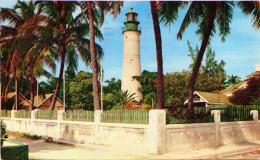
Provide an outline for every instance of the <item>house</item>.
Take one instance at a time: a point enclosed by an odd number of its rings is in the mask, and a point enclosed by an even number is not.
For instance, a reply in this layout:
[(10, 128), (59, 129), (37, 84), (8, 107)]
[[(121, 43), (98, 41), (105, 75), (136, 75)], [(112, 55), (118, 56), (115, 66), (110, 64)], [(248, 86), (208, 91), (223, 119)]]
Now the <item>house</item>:
[[(231, 104), (233, 103), (229, 102), (229, 99), (227, 95), (221, 93), (217, 93), (205, 92), (195, 91), (194, 94), (193, 102), (195, 106), (201, 107), (203, 106), (216, 105)], [(188, 100), (186, 100), (185, 103), (186, 105), (188, 102)]]
[[(45, 96), (41, 95), (39, 95), (38, 100), (38, 105), (37, 102), (37, 96), (34, 97), (34, 108), (32, 109), (50, 109), (52, 99), (54, 94), (45, 94)], [(22, 109), (29, 110), (30, 104), (31, 106), (31, 101), (29, 100), (24, 96), (20, 93), (18, 95), (18, 110)], [(10, 109), (15, 110), (15, 98), (16, 92), (11, 92), (7, 94), (8, 101), (13, 105), (12, 108), (7, 108)], [(63, 103), (58, 97), (57, 99), (54, 110), (63, 110)]]
[[(37, 96), (34, 97), (34, 108), (37, 109), (43, 110), (46, 109), (50, 109), (51, 104), (54, 94), (45, 94), (45, 97), (41, 95), (38, 96), (38, 105), (37, 102)], [(56, 101), (54, 110), (62, 110), (64, 109), (63, 102), (58, 98), (57, 97), (57, 101)]]
[[(17, 104), (17, 110), (24, 109), (29, 109), (30, 105), (31, 104), (29, 100), (19, 92), (17, 96), (18, 101)], [(15, 102), (16, 92), (11, 92), (7, 94), (7, 98), (11, 105), (12, 103), (12, 106), (13, 104), (12, 109), (16, 109)], [(11, 109), (10, 107), (9, 109)]]
[[(193, 101), (194, 105), (199, 107), (213, 105), (228, 105), (233, 104), (229, 101), (229, 97), (233, 95), (231, 94), (238, 89), (243, 88), (247, 86), (247, 80), (244, 80), (234, 85), (215, 93), (211, 92), (207, 92), (195, 91)], [(260, 76), (260, 64), (259, 64), (255, 66), (256, 71), (253, 73), (245, 77), (249, 78), (255, 76)], [(184, 102), (185, 106), (188, 102), (188, 100), (187, 100)]]

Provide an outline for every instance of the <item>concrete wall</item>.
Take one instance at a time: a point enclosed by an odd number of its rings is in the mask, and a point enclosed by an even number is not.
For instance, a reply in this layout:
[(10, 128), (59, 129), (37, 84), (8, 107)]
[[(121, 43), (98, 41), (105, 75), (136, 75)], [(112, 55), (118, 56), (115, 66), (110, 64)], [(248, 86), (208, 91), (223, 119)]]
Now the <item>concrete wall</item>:
[(113, 147), (122, 148), (127, 148), (127, 150), (148, 152), (147, 145), (147, 141), (148, 125), (124, 124), (105, 123), (87, 122), (61, 121), (63, 122), (52, 120), (36, 120), (32, 121), (29, 119), (21, 119), (1, 118), (7, 126), (7, 131), (18, 132), (24, 132), (37, 135), (43, 136), (47, 136), (51, 137), (55, 140), (67, 141), (80, 143), (95, 144), (108, 145)]
[(173, 151), (180, 148), (189, 148), (196, 149), (200, 148), (217, 147), (234, 143), (253, 142), (260, 139), (260, 122), (247, 121), (249, 122), (222, 122), (218, 124), (211, 123), (191, 124), (181, 124), (167, 125), (166, 130), (167, 152)]
[(216, 147), (233, 143), (237, 144), (245, 142), (252, 142), (260, 140), (260, 122), (258, 119), (258, 111), (251, 111), (254, 121), (226, 122), (221, 122), (220, 115), (220, 111), (212, 111), (214, 118), (214, 123), (175, 124), (166, 125), (165, 118), (166, 114), (164, 110), (150, 110), (149, 115), (149, 125), (131, 124), (101, 123), (100, 119), (101, 111), (95, 111), (95, 118), (94, 122), (86, 122), (64, 121), (62, 119), (63, 112), (59, 111), (58, 116), (58, 120), (40, 120), (34, 119), (36, 113), (32, 112), (32, 119), (20, 119), (14, 118), (14, 114), (12, 111), (12, 118), (1, 118), (7, 126), (7, 131), (20, 132), (24, 132), (37, 135), (54, 137), (54, 139), (81, 143), (97, 144), (106, 145), (130, 151), (147, 152), (157, 154), (159, 153), (172, 152), (179, 149), (188, 148), (192, 149)]

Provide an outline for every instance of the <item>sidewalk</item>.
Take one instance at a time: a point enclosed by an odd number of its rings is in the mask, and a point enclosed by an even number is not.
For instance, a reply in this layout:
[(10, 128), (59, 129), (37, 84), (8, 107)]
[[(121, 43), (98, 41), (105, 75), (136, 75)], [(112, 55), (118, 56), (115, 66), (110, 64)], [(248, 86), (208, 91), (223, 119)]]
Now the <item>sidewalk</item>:
[[(98, 145), (76, 144), (71, 144), (61, 143), (63, 144), (55, 143), (47, 143), (43, 140), (33, 140), (29, 139), (10, 136), (9, 139), (19, 141), (25, 144), (29, 144), (29, 155), (30, 159), (219, 159), (217, 158), (226, 159), (223, 155), (232, 155), (237, 153), (246, 152), (254, 150), (260, 150), (260, 141), (253, 143), (245, 143), (237, 145), (224, 146), (217, 148), (194, 150), (180, 149), (170, 153), (166, 153), (159, 155), (153, 155), (145, 153), (136, 152), (134, 153), (128, 150), (119, 149), (115, 149), (108, 146)], [(227, 158), (233, 158), (230, 156)]]

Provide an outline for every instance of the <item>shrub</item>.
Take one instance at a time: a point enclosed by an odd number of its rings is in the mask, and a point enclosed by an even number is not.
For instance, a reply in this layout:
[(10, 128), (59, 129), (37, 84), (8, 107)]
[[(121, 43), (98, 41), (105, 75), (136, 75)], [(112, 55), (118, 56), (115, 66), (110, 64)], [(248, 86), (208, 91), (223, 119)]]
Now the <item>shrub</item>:
[(254, 104), (255, 100), (256, 102), (259, 97), (260, 93), (260, 76), (254, 76), (256, 77), (251, 77), (251, 78), (247, 80), (247, 86), (243, 88), (241, 88), (235, 91), (231, 97), (230, 96), (230, 100), (233, 104), (240, 105), (250, 105)]
[(6, 140), (8, 137), (6, 133), (6, 126), (1, 120), (1, 146), (3, 146), (3, 142), (5, 138)]

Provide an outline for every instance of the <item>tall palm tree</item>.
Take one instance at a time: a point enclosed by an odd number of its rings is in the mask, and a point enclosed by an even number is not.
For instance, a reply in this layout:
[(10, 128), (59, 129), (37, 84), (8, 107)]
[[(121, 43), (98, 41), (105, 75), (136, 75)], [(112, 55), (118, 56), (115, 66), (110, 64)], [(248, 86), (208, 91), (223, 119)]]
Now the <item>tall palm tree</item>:
[[(117, 1), (119, 2), (113, 2), (105, 1), (101, 2), (95, 1), (87, 1), (82, 3), (82, 7), (85, 11), (87, 15), (87, 17), (89, 21), (89, 25), (90, 35), (89, 34), (90, 42), (91, 64), (93, 76), (92, 75), (93, 85), (93, 91), (94, 97), (93, 95), (94, 101), (94, 108), (95, 110), (99, 110), (101, 109), (100, 105), (99, 94), (99, 90), (98, 85), (99, 87), (98, 76), (98, 68), (97, 61), (96, 50), (94, 46), (95, 42), (94, 29), (94, 23), (100, 26), (101, 26), (104, 20), (104, 12), (112, 12), (110, 13), (114, 15), (114, 18), (119, 12), (120, 14), (121, 6), (123, 6), (123, 2)], [(99, 22), (98, 20), (97, 18), (99, 18)]]
[(196, 33), (200, 38), (202, 40), (198, 55), (194, 66), (190, 76), (188, 88), (189, 89), (188, 104), (189, 114), (193, 108), (193, 98), (194, 88), (199, 70), (203, 57), (205, 51), (210, 42), (211, 39), (216, 31), (216, 27), (218, 27), (221, 38), (223, 43), (225, 41), (225, 37), (230, 33), (230, 24), (232, 19), (234, 7), (234, 2), (228, 1), (215, 1), (213, 2), (192, 2), (189, 7), (187, 12), (184, 18), (178, 33), (177, 36), (180, 40), (182, 37), (182, 35), (191, 22), (198, 24), (199, 28)]
[[(80, 4), (79, 2), (66, 1), (62, 2), (57, 1), (51, 2), (43, 1), (38, 3), (38, 5), (41, 9), (42, 15), (35, 16), (27, 21), (24, 26), (20, 32), (25, 35), (30, 36), (30, 34), (35, 32), (42, 36), (46, 37), (45, 47), (45, 51), (50, 51), (50, 46), (54, 43), (57, 48), (57, 54), (61, 60), (60, 69), (57, 83), (52, 102), (50, 109), (54, 109), (57, 98), (61, 85), (65, 62), (72, 62), (69, 60), (66, 61), (66, 57), (70, 57), (69, 54), (76, 54), (76, 50), (79, 52), (80, 56), (84, 62), (89, 66), (90, 62), (89, 40), (85, 38), (90, 32), (89, 25), (85, 18), (85, 13), (80, 13), (74, 17), (73, 15)], [(98, 45), (94, 43), (94, 47), (97, 51), (98, 59), (102, 58), (103, 52), (102, 48)], [(94, 28), (94, 35), (102, 41), (103, 38), (101, 33), (95, 25)]]
[(20, 37), (18, 31), (25, 21), (34, 15), (34, 11), (36, 10), (34, 3), (32, 1), (28, 3), (19, 1), (16, 4), (13, 9), (5, 8), (1, 8), (1, 11), (0, 22), (9, 21), (8, 25), (7, 26), (3, 25), (2, 24), (0, 29), (1, 35), (0, 41), (1, 51), (3, 55), (4, 53), (6, 58), (7, 58), (3, 66), (4, 70), (2, 70), (1, 74), (5, 73), (8, 77), (10, 75), (12, 76), (9, 80), (9, 81), (5, 87), (5, 96), (7, 92), (9, 87), (9, 86), (13, 80), (21, 79), (23, 74), (22, 72), (20, 63), (25, 52), (25, 50), (32, 46), (35, 39), (35, 37), (28, 38)]
[[(1, 38), (1, 43), (4, 48), (8, 48), (11, 44), (15, 50), (11, 51), (4, 51), (4, 54), (10, 55), (7, 61), (6, 72), (8, 74), (19, 71), (21, 73), (19, 77), (25, 76), (29, 82), (31, 96), (30, 97), (31, 103), (30, 110), (34, 109), (33, 108), (34, 98), (34, 89), (35, 79), (34, 75), (37, 74), (38, 76), (43, 75), (51, 75), (43, 69), (44, 64), (48, 64), (47, 65), (55, 70), (54, 60), (50, 54), (39, 56), (38, 54), (45, 50), (42, 42), (38, 39), (37, 35), (33, 35), (29, 37), (20, 35), (19, 30), (24, 24), (27, 20), (40, 13), (39, 9), (36, 11), (36, 3), (31, 1), (29, 2), (24, 2), (18, 1), (16, 5), (15, 4), (14, 9), (1, 8), (2, 15), (1, 20), (6, 21), (4, 20), (8, 20), (13, 23), (11, 23), (7, 26), (1, 26), (1, 31), (2, 35)], [(5, 90), (8, 91), (8, 85)], [(10, 70), (7, 70), (8, 66)], [(26, 43), (23, 42), (26, 41)]]
[(178, 15), (178, 9), (185, 4), (182, 2), (166, 2), (154, 1), (150, 1), (150, 5), (153, 22), (154, 31), (156, 47), (157, 67), (157, 95), (156, 108), (159, 109), (163, 108), (164, 104), (163, 93), (164, 93), (163, 82), (163, 65), (162, 46), (162, 41), (160, 27), (160, 22), (162, 22), (166, 25), (170, 25), (172, 23), (177, 19)]

